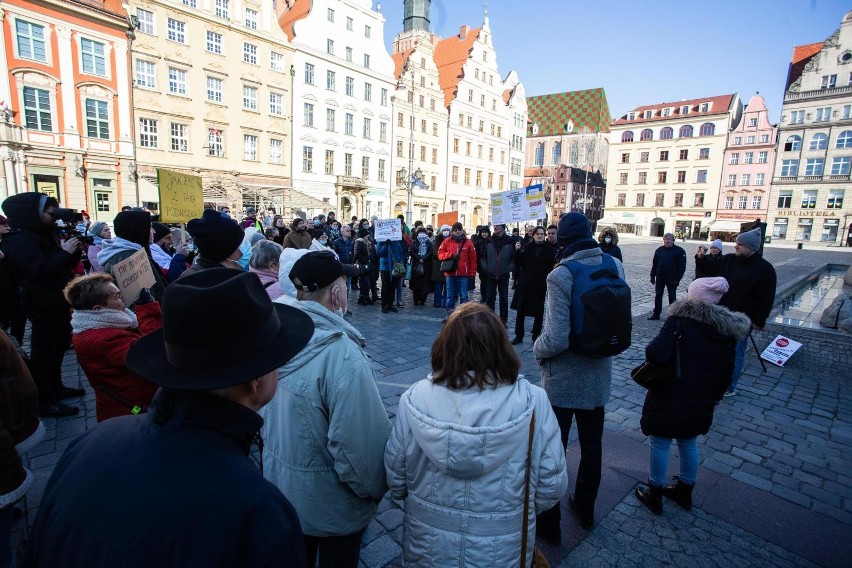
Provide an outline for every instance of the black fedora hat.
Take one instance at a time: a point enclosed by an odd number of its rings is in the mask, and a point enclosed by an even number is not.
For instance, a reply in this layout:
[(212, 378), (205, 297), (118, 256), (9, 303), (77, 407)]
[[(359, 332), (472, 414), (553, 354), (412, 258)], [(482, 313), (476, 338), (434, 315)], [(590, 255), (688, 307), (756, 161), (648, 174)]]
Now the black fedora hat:
[(127, 367), (136, 374), (160, 386), (188, 390), (209, 390), (229, 387), (255, 379), (286, 363), (305, 347), (313, 334), (314, 326), (310, 317), (299, 309), (272, 302), (256, 274), (225, 268), (216, 268), (195, 273), (175, 281), (167, 287), (162, 300), (163, 328), (140, 339), (132, 346), (127, 355)]

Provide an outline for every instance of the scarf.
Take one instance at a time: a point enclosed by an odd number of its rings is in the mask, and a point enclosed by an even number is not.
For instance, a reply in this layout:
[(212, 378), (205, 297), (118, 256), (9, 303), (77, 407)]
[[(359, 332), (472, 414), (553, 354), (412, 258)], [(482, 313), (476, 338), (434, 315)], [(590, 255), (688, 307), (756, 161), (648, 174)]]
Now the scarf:
[(569, 257), (575, 253), (584, 250), (595, 248), (599, 246), (599, 243), (590, 237), (580, 239), (569, 244), (562, 248), (557, 258), (557, 262)]
[(125, 329), (134, 329), (138, 328), (138, 321), (136, 315), (126, 308), (122, 311), (110, 309), (102, 310), (75, 310), (72, 315), (71, 325), (73, 334), (78, 334), (88, 330), (108, 328)]
[(418, 248), (418, 254), (422, 260), (426, 256), (427, 250), (427, 246), (428, 238), (421, 238), (418, 236), (419, 247)]
[(167, 270), (169, 269), (172, 257), (167, 254), (158, 244), (155, 243), (150, 245), (150, 249), (153, 259), (162, 269)]

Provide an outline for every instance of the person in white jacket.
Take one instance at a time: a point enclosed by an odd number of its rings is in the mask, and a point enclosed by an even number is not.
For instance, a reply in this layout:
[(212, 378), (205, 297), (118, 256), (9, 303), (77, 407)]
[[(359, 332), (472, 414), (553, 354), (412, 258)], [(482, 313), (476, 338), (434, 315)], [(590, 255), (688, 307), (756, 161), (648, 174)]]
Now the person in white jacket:
[[(405, 567), (445, 566), (517, 566), (521, 558), (526, 465), (530, 456), (528, 531), (525, 566), (531, 566), (535, 542), (535, 515), (558, 503), (567, 489), (566, 462), (559, 427), (545, 392), (518, 375), (520, 363), (499, 317), (479, 303), (466, 303), (450, 316), (432, 347), (432, 375), (409, 388), (400, 399), (397, 420), (385, 450), (385, 469), (391, 496), (405, 500), (403, 559)], [(530, 421), (535, 420), (532, 447), (529, 451)]]

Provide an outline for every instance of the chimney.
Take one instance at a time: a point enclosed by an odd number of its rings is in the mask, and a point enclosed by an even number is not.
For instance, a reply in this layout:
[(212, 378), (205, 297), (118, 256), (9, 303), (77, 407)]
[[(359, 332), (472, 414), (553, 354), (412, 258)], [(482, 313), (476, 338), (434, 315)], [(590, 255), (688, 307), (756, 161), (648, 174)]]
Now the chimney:
[(462, 40), (466, 39), (466, 37), (471, 28), (467, 25), (463, 25), (460, 29), (459, 38)]

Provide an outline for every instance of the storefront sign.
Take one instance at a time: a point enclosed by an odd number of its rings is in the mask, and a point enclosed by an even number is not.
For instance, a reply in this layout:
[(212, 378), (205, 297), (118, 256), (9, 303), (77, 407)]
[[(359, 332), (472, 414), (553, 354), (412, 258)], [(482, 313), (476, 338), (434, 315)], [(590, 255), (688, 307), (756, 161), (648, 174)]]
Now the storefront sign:
[(802, 345), (802, 344), (779, 334), (761, 354), (761, 358), (779, 366), (782, 367)]
[(717, 213), (716, 219), (722, 220), (721, 219), (738, 221), (743, 223), (748, 222), (753, 222), (756, 218), (762, 220), (762, 215), (754, 216), (750, 217), (746, 219), (743, 219), (742, 214), (735, 214)]
[(829, 211), (807, 210), (779, 210), (777, 213), (778, 216), (782, 216), (823, 217), (831, 217), (839, 215), (840, 211)]

